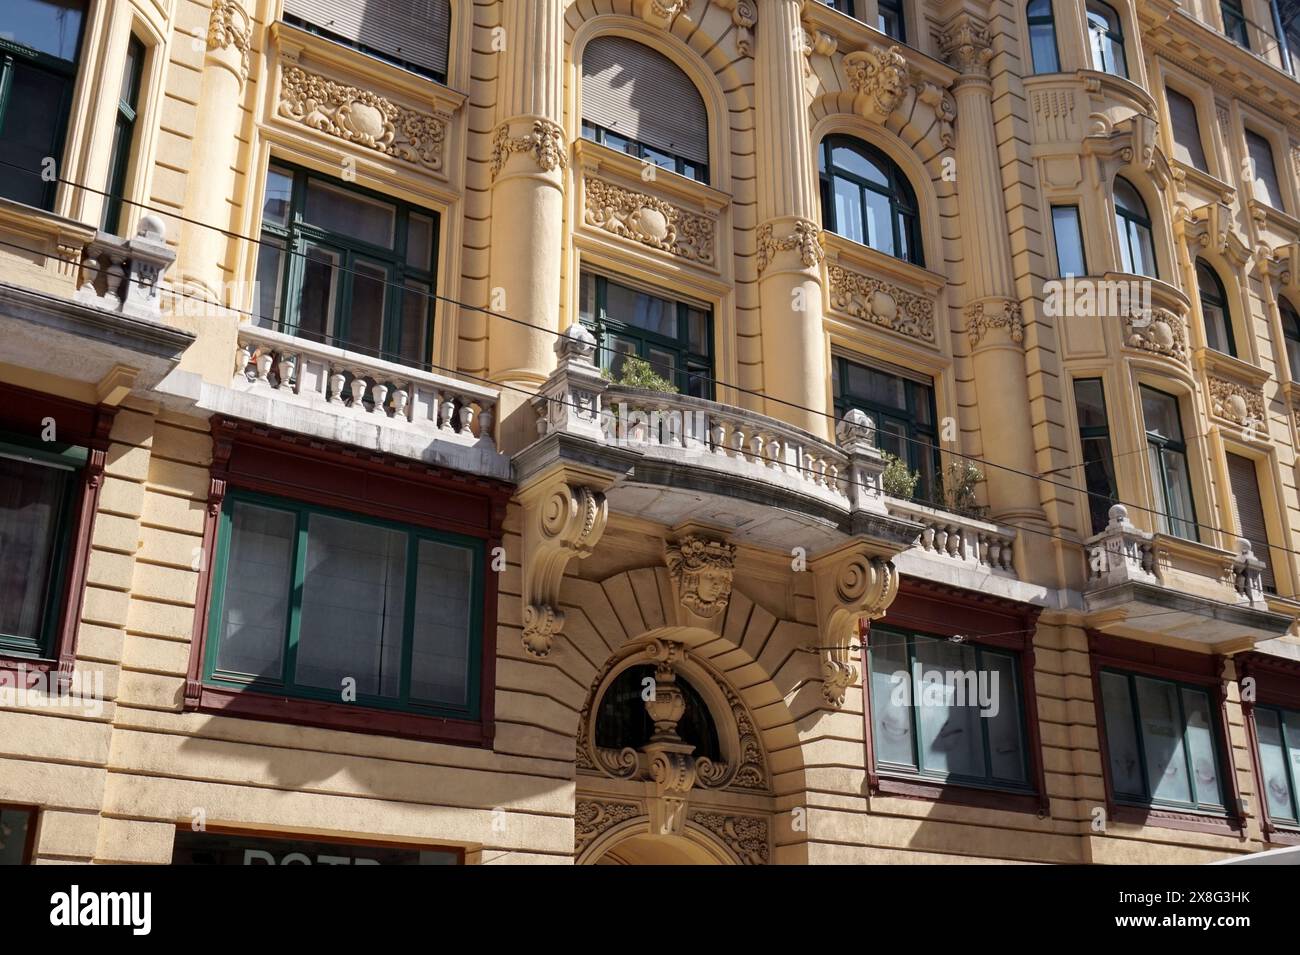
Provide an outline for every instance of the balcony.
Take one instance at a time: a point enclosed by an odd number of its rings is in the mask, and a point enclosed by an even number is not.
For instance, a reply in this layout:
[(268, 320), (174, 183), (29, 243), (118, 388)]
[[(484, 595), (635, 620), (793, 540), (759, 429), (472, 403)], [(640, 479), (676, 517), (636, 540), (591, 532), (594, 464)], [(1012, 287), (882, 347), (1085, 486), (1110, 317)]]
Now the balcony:
[(498, 390), (252, 325), (239, 326), (230, 384), (226, 387), (203, 385), (196, 404), (202, 409), (317, 438), (490, 477), (509, 480), (509, 459), (498, 451), (491, 436), (499, 397)]
[(1235, 652), (1288, 633), (1293, 621), (1293, 614), (1277, 612), (1269, 606), (1276, 602), (1264, 592), (1260, 576), (1264, 564), (1254, 556), (1249, 542), (1239, 539), (1235, 553), (1168, 535), (1144, 532), (1129, 522), (1126, 507), (1117, 504), (1110, 509), (1110, 522), (1103, 532), (1086, 540), (1087, 578), (1083, 596), (1088, 626), (1103, 632), (1149, 640), (1174, 640), (1202, 645), (1217, 653)]
[(160, 306), (164, 277), (176, 255), (165, 242), (163, 224), (156, 216), (144, 216), (136, 235), (126, 239), (99, 231), (83, 246), (79, 285), (71, 296), (0, 282), (0, 338), (5, 344), (5, 362), (93, 386), (98, 402), (117, 405), (133, 388), (150, 389), (175, 367), (195, 336), (162, 323)]
[(593, 363), (595, 345), (590, 333), (575, 324), (557, 343), (559, 366), (532, 402), (538, 417), (538, 440), (515, 456), (520, 486), (562, 464), (603, 472), (609, 484), (605, 492), (611, 509), (670, 526), (698, 521), (715, 524), (734, 540), (783, 551), (800, 546), (810, 556), (843, 544), (847, 538), (867, 538), (882, 552), (893, 556), (900, 572), (1030, 600), (1015, 565), (1016, 531), (991, 522), (885, 496), (880, 481), (883, 459), (874, 445), (874, 425), (862, 411), (852, 411), (838, 424), (836, 444), (765, 415), (717, 402), (610, 384)]

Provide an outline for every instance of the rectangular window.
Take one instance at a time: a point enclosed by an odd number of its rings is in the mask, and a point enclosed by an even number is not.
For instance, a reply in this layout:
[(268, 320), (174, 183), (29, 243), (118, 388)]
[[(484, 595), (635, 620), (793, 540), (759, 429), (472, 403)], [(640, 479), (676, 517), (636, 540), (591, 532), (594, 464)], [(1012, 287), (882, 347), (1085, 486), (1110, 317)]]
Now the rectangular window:
[(192, 831), (188, 825), (176, 828), (171, 865), (229, 865), (234, 866), (277, 865), (458, 865), (464, 860), (460, 850), (313, 838), (295, 838), (285, 835), (273, 837), (241, 832), (209, 829), (199, 832)]
[(1172, 89), (1167, 88), (1166, 92), (1173, 135), (1173, 150), (1175, 159), (1204, 172), (1209, 172), (1199, 128), (1196, 106), (1191, 99)]
[(1025, 791), (1031, 789), (1018, 659), (1014, 653), (973, 644), (873, 626), (868, 653), (875, 762), (877, 769), (965, 785)]
[(85, 7), (84, 0), (5, 0), (0, 9), (0, 196), (49, 211), (53, 207), (57, 182), (46, 180), (43, 174), (51, 157), (60, 164), (76, 76)]
[(102, 229), (116, 235), (120, 228), (129, 168), (134, 145), (137, 111), (145, 57), (145, 48), (139, 40), (133, 36), (129, 39), (115, 123), (111, 157), (106, 189), (107, 194)]
[(1269, 140), (1260, 134), (1248, 129), (1245, 134), (1251, 168), (1254, 196), (1275, 209), (1284, 210), (1281, 190), (1275, 166), (1272, 146)]
[(364, 3), (339, 3), (335, 0), (284, 0), (284, 18), (286, 22), (440, 82), (446, 83), (451, 16), (450, 0), (368, 0)]
[(438, 231), (438, 215), (299, 169), (275, 165), (268, 169), (257, 273), (259, 325), (412, 366), (427, 367), (431, 355)]
[(1159, 531), (1193, 541), (1198, 539), (1186, 445), (1184, 441), (1177, 398), (1149, 387), (1141, 386), (1142, 406), (1147, 439), (1149, 466), (1155, 497), (1156, 524)]
[(1119, 500), (1112, 452), (1102, 378), (1090, 379), (1079, 379), (1074, 382), (1074, 392), (1082, 451), (1083, 471), (1087, 493), (1092, 534), (1102, 533), (1109, 521), (1108, 509)]
[(1251, 543), (1254, 556), (1265, 563), (1262, 573), (1263, 586), (1270, 592), (1276, 592), (1274, 577), (1271, 567), (1267, 528), (1254, 460), (1228, 452), (1226, 456), (1234, 517), (1236, 521), (1237, 534)]
[(878, 30), (886, 35), (903, 43), (907, 43), (906, 26), (904, 8), (904, 0), (878, 0)]
[(1117, 802), (1225, 814), (1227, 805), (1220, 739), (1215, 726), (1216, 707), (1207, 689), (1130, 672), (1103, 670), (1098, 674), (1109, 762), (1111, 788)]
[(1236, 43), (1246, 49), (1250, 49), (1249, 37), (1246, 20), (1241, 0), (1221, 0), (1220, 6), (1224, 27), (1224, 34)]
[(853, 407), (863, 411), (875, 420), (877, 445), (881, 450), (901, 459), (919, 478), (914, 497), (918, 500), (943, 505), (939, 484), (939, 458), (933, 385), (931, 381), (902, 376), (880, 368), (857, 363), (835, 355), (832, 365), (835, 416), (839, 420)]
[(87, 455), (85, 449), (67, 446), (31, 445), (0, 442), (0, 655), (40, 658), (51, 658), (61, 614), (64, 572), (68, 561), (76, 496)]
[(1261, 779), (1270, 821), (1292, 826), (1300, 825), (1300, 739), (1300, 711), (1256, 704), (1254, 711)]
[(1079, 209), (1075, 205), (1051, 206), (1052, 221), (1059, 276), (1083, 276), (1087, 274), (1087, 269)]
[(1060, 71), (1060, 67), (1055, 28), (1052, 0), (1030, 0), (1026, 9), (1030, 40), (1032, 67), (1034, 73), (1039, 74), (1055, 73)]
[(702, 183), (708, 183), (708, 163), (657, 148), (635, 139), (620, 135), (594, 122), (584, 119), (581, 129), (581, 137), (635, 157), (655, 166)]
[(0, 805), (0, 866), (29, 864), (32, 860), (37, 814), (35, 809), (14, 806)]
[(580, 280), (579, 318), (594, 332), (599, 344), (600, 365), (617, 381), (632, 383), (636, 378), (629, 377), (636, 365), (628, 366), (628, 359), (639, 359), (647, 364), (651, 372), (670, 383), (682, 394), (709, 399), (713, 396), (711, 347), (712, 343), (712, 314), (710, 309), (675, 301), (627, 286), (599, 274), (583, 271)]
[(436, 715), (471, 717), (477, 715), (483, 596), (481, 540), (236, 491), (226, 497), (219, 534), (205, 676), (207, 682), (296, 697)]

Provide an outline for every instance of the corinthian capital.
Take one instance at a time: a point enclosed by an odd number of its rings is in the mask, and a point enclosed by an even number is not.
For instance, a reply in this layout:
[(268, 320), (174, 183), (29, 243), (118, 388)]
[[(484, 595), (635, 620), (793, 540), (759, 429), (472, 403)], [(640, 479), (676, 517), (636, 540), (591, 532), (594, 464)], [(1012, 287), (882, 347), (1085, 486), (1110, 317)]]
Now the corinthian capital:
[(989, 62), (993, 55), (991, 38), (986, 23), (968, 13), (961, 13), (949, 21), (940, 32), (938, 39), (940, 48), (949, 63), (963, 74), (987, 75)]

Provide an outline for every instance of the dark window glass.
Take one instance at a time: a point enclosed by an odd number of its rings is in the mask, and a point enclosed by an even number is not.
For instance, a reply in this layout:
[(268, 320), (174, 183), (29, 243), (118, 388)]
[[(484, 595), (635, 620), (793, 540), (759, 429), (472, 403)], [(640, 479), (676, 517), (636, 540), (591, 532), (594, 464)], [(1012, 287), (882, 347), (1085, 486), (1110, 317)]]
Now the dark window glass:
[(633, 357), (647, 362), (655, 373), (673, 383), (680, 393), (702, 398), (712, 398), (711, 311), (639, 290), (592, 272), (582, 272), (579, 309), (581, 319), (594, 333), (598, 341), (600, 364), (616, 382), (623, 377), (627, 360)]
[(1149, 469), (1154, 492), (1157, 530), (1190, 540), (1198, 540), (1186, 445), (1184, 441), (1177, 398), (1143, 385), (1141, 389), (1143, 414), (1147, 440)]
[(1062, 277), (1087, 275), (1087, 267), (1078, 206), (1051, 206), (1052, 222), (1059, 273)]
[(917, 201), (910, 183), (897, 166), (880, 151), (852, 137), (832, 136), (824, 139), (820, 153), (820, 174), (824, 224), (832, 232), (882, 252), (920, 265), (924, 264), (921, 242)]
[[(655, 666), (651, 664), (630, 666), (616, 677), (606, 691), (600, 702), (595, 729), (596, 746), (609, 749), (640, 749), (648, 743), (654, 732), (654, 723), (645, 707), (645, 695), (655, 684)], [(683, 696), (686, 706), (682, 717), (677, 725), (677, 732), (684, 742), (694, 746), (694, 756), (722, 762), (721, 748), (715, 724), (707, 706), (697, 690), (679, 673), (675, 681)]]
[(41, 658), (51, 655), (62, 603), (62, 580), (72, 532), (73, 500), (86, 452), (70, 447), (57, 453), (0, 442), (0, 653)]
[(1224, 34), (1236, 43), (1246, 49), (1250, 49), (1249, 37), (1246, 19), (1241, 0), (1221, 0), (1220, 8), (1224, 26)]
[(1284, 298), (1279, 298), (1279, 307), (1291, 380), (1295, 382), (1300, 382), (1300, 315), (1288, 300)]
[(1093, 68), (1099, 71), (1127, 78), (1125, 43), (1121, 18), (1115, 9), (1100, 0), (1089, 0), (1086, 4), (1086, 15)]
[(1216, 708), (1206, 689), (1138, 674), (1105, 670), (1099, 675), (1112, 789), (1119, 802), (1224, 814), (1226, 803)]
[(907, 42), (906, 22), (903, 4), (903, 0), (878, 0), (878, 10), (877, 27), (879, 31), (903, 43)]
[(1132, 274), (1158, 277), (1157, 265), (1154, 251), (1151, 220), (1145, 204), (1137, 190), (1124, 178), (1116, 177), (1114, 184), (1114, 196), (1117, 232), (1119, 240), (1121, 269)]
[(135, 138), (136, 120), (145, 54), (144, 45), (133, 36), (128, 45), (114, 129), (114, 134), (107, 185), (103, 228), (106, 232), (117, 234), (120, 228), (128, 172)]
[(408, 365), (428, 368), (432, 338), (438, 215), (303, 171), (273, 165), (268, 171), (263, 209), (263, 230), (257, 270), (260, 325)]
[(1103, 383), (1101, 379), (1079, 379), (1074, 382), (1074, 392), (1083, 457), (1083, 467), (1091, 524), (1092, 534), (1100, 533), (1108, 525), (1108, 509), (1118, 501), (1118, 491), (1113, 460)]
[(853, 362), (841, 356), (834, 356), (832, 365), (835, 414), (838, 420), (855, 407), (875, 419), (877, 444), (882, 450), (899, 458), (921, 476), (915, 492), (915, 499), (944, 506), (939, 481), (939, 456), (932, 385), (901, 376), (879, 368)]
[(1017, 790), (1030, 789), (1024, 719), (1017, 654), (972, 644), (873, 626), (868, 654), (874, 755), (877, 769), (968, 785)]
[(216, 567), (206, 677), (210, 682), (338, 703), (349, 689), (361, 706), (473, 716), (478, 712), (477, 676), (483, 601), (482, 541), (271, 498), (233, 493), (224, 507)]
[(1033, 72), (1037, 74), (1055, 73), (1060, 71), (1060, 65), (1054, 19), (1052, 0), (1030, 0), (1027, 7), (1027, 12)]
[(36, 823), (36, 811), (17, 807), (0, 806), (0, 866), (19, 865), (30, 863)]
[(1196, 270), (1199, 298), (1208, 346), (1215, 350), (1235, 357), (1237, 354), (1230, 313), (1224, 288), (1216, 272), (1203, 260), (1197, 259)]
[(1272, 146), (1269, 140), (1261, 134), (1248, 129), (1245, 134), (1253, 179), (1253, 189), (1255, 197), (1272, 207), (1280, 210), (1284, 209), (1281, 189), (1277, 174)]

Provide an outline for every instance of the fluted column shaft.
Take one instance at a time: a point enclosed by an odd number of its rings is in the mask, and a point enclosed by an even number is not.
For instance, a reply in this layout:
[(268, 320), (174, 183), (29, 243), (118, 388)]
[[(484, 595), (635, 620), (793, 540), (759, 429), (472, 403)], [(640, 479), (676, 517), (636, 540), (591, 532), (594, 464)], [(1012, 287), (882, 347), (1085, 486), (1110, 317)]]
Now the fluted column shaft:
[(228, 251), (228, 237), (221, 231), (230, 227), (230, 197), (236, 194), (236, 168), (242, 112), (239, 106), (248, 68), (247, 60), (251, 42), (251, 21), (239, 0), (214, 0), (210, 18), (196, 120), (192, 162), (186, 191), (185, 216), (194, 222), (182, 222), (179, 250), (182, 282), (191, 288), (189, 294), (203, 294), (222, 303), (223, 267)]
[(766, 413), (824, 437), (834, 433), (827, 415), (826, 363), (821, 266), (824, 254), (820, 236), (820, 211), (804, 84), (800, 0), (760, 0), (755, 59), (757, 167), (759, 185), (757, 253)]
[[(965, 319), (971, 348), (983, 444), (990, 462), (1007, 467), (986, 467), (986, 487), (992, 517), (1039, 530), (1047, 527), (1041, 504), (1028, 391), (1021, 306), (1015, 292), (1007, 217), (994, 124), (989, 64), (993, 54), (985, 24), (966, 12), (950, 20), (940, 36), (941, 47), (961, 74), (952, 86), (957, 110), (956, 181), (961, 228), (966, 292)], [(1021, 557), (1046, 558), (1045, 536), (1029, 533), (1021, 540)]]
[[(568, 148), (563, 131), (563, 0), (508, 0), (502, 5), (506, 40), (499, 83), (497, 124), (493, 138), (491, 211), (490, 308), (515, 320), (489, 318), (488, 365), (492, 380), (534, 392), (554, 367), (554, 332), (559, 331), (564, 182)], [(505, 451), (513, 450), (536, 436), (530, 425), (527, 395), (509, 387), (502, 392), (500, 440)]]

